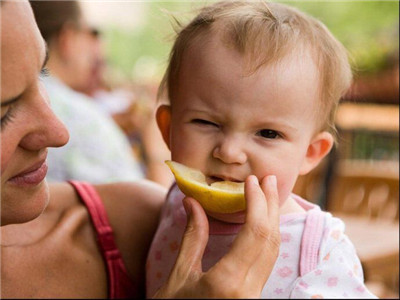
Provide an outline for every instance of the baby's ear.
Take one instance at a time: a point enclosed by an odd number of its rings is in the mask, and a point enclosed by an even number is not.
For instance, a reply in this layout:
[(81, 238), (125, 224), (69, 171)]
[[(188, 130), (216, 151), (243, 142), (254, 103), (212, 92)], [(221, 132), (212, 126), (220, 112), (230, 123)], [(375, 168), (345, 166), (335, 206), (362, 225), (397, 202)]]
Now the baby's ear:
[(171, 109), (169, 105), (162, 105), (160, 106), (159, 106), (156, 112), (156, 118), (158, 126), (164, 141), (170, 150), (170, 131), (171, 113)]
[(325, 131), (324, 132), (318, 133), (311, 141), (308, 147), (306, 155), (303, 164), (300, 169), (300, 175), (306, 174), (316, 167), (321, 161), (330, 151), (334, 143), (334, 138), (329, 132)]

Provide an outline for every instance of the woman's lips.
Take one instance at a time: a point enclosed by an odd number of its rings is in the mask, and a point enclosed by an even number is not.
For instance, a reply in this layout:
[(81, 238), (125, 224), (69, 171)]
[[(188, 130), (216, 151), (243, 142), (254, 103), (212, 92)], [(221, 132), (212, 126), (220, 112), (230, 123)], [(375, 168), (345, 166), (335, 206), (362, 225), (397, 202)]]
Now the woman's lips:
[(46, 161), (44, 160), (25, 171), (9, 179), (9, 182), (13, 184), (22, 186), (31, 185), (36, 185), (43, 181), (47, 173), (48, 167)]

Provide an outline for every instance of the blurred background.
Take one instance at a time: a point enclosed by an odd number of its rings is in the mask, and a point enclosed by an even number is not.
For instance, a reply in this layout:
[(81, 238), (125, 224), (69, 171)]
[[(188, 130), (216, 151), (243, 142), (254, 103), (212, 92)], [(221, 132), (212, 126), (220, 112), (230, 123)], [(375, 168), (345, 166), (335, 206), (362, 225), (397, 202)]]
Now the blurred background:
[[(354, 83), (342, 100), (337, 113), (338, 146), (312, 174), (299, 178), (295, 188), (295, 192), (345, 220), (347, 232), (354, 244), (362, 262), (368, 287), (381, 298), (399, 298), (399, 93), (399, 1), (280, 1), (297, 7), (321, 20), (348, 49), (354, 73)], [(173, 36), (173, 16), (184, 22), (192, 17), (194, 8), (204, 5), (206, 1), (111, 1), (107, 2), (93, 1), (81, 1), (81, 5), (94, 35), (99, 43), (98, 54), (102, 70), (96, 82), (98, 103), (111, 113), (122, 116), (118, 123), (127, 135), (135, 154), (145, 166), (152, 163), (160, 165), (153, 174), (161, 174), (164, 167), (166, 174), (158, 176), (149, 174), (148, 178), (168, 186), (172, 179), (167, 168), (161, 165), (169, 155), (168, 150), (162, 146), (161, 138), (155, 126), (150, 126), (146, 134), (156, 137), (147, 143), (130, 128), (144, 122), (136, 117), (134, 125), (124, 121), (124, 114), (133, 112), (145, 119), (154, 112), (158, 85), (165, 69)], [(107, 97), (101, 98), (101, 90), (107, 93)], [(127, 98), (134, 102), (133, 106), (127, 103)]]

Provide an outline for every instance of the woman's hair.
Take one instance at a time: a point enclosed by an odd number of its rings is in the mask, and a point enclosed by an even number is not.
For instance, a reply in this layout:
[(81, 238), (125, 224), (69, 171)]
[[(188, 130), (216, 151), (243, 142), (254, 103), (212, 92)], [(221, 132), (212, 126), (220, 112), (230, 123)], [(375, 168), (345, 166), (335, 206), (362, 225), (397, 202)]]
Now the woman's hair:
[(58, 37), (59, 34), (64, 25), (69, 24), (73, 26), (79, 26), (82, 15), (80, 7), (78, 2), (70, 0), (71, 1), (35, 1), (31, 0), (30, 2), (34, 13), (35, 18), (41, 33), (43, 37), (46, 41), (48, 43), (54, 38)]
[(309, 51), (317, 67), (321, 85), (320, 90), (321, 103), (317, 111), (321, 130), (328, 130), (335, 134), (334, 118), (337, 106), (340, 99), (350, 86), (352, 78), (352, 74), (346, 50), (321, 22), (292, 7), (277, 3), (267, 3), (263, 1), (222, 1), (203, 8), (193, 20), (185, 26), (179, 26), (176, 38), (170, 54), (169, 63), (159, 88), (158, 98), (166, 92), (171, 103), (173, 97), (172, 89), (177, 79), (181, 61), (186, 49), (204, 36), (217, 33), (225, 45), (234, 49), (243, 55), (249, 69), (250, 73), (269, 63), (275, 63), (287, 55), (296, 51), (302, 53)]

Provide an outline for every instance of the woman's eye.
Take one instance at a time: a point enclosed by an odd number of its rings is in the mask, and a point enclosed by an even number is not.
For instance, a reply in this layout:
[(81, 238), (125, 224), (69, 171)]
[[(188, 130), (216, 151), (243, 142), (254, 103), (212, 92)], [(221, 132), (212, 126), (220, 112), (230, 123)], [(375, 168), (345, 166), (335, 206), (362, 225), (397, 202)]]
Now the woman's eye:
[(218, 125), (212, 122), (206, 120), (200, 119), (195, 119), (191, 121), (193, 122), (192, 123), (203, 125), (209, 125), (213, 126), (218, 127)]
[(279, 137), (280, 136), (278, 132), (274, 130), (266, 129), (262, 129), (264, 130), (261, 130), (256, 134), (264, 138), (271, 139), (275, 139)]
[(40, 72), (40, 78), (44, 78), (50, 76), (50, 72), (48, 68), (44, 67)]
[(12, 120), (14, 116), (12, 111), (9, 109), (7, 113), (2, 117), (1, 116), (0, 123), (0, 128), (2, 128), (7, 125), (6, 124)]

